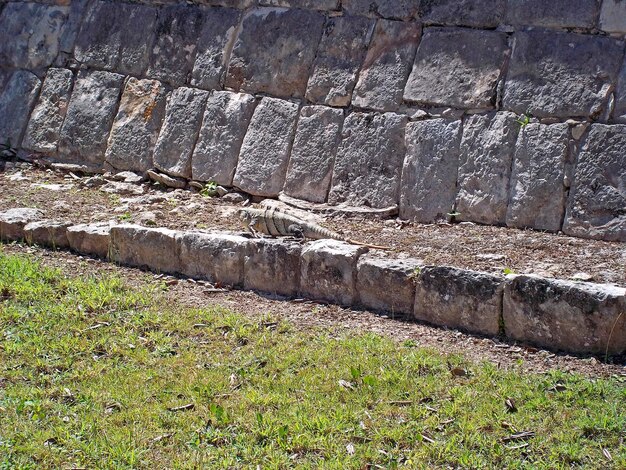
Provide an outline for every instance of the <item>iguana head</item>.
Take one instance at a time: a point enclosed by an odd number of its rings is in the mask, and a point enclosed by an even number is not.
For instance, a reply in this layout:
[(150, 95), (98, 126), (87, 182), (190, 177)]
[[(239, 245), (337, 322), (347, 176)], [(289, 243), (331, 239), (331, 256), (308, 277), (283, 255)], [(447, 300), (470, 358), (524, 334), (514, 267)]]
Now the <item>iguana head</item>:
[(248, 211), (245, 209), (237, 209), (236, 213), (240, 221), (244, 228), (248, 228), (250, 224), (252, 218), (252, 214)]

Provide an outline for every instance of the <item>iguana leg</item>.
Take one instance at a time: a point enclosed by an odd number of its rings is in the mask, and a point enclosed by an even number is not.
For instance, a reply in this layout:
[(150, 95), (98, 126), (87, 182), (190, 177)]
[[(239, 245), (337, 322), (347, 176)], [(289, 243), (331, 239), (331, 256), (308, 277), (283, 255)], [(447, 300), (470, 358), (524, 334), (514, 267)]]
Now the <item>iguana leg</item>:
[(259, 234), (257, 230), (255, 230), (254, 226), (256, 225), (257, 221), (256, 217), (255, 219), (254, 217), (247, 226), (248, 231), (251, 233), (253, 238), (260, 238)]
[(297, 224), (292, 224), (287, 229), (290, 234), (295, 238), (300, 239), (304, 238), (303, 230), (301, 226)]

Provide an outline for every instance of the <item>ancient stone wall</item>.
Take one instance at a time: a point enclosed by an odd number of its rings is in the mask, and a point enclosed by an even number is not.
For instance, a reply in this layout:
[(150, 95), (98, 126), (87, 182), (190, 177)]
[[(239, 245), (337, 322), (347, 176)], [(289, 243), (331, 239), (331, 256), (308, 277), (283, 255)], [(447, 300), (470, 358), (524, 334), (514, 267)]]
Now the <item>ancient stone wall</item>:
[(626, 0), (205, 0), (197, 4), (178, 2), (129, 3), (99, 0), (52, 1), (0, 3), (0, 143), (62, 161), (82, 164), (94, 169), (145, 170), (155, 167), (170, 175), (234, 186), (255, 195), (273, 197), (281, 193), (315, 202), (344, 203), (378, 208), (398, 205), (400, 216), (428, 223), (454, 211), (458, 220), (564, 232), (576, 236), (626, 241)]

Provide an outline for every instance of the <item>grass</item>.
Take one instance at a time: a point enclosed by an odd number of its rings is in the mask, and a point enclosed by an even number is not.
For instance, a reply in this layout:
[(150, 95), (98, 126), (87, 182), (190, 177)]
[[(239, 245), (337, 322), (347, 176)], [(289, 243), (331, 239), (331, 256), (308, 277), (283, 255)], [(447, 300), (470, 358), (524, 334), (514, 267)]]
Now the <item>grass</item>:
[[(159, 285), (131, 290), (120, 278), (105, 276), (77, 278), (46, 268), (27, 257), (0, 253), (0, 468), (339, 468), (572, 468), (626, 468), (626, 389), (620, 378), (592, 379), (560, 372), (527, 375), (504, 371), (489, 363), (474, 364), (459, 356), (443, 356), (417, 347), (412, 341), (401, 343), (374, 334), (338, 333), (327, 330), (300, 332), (291, 325), (264, 318), (254, 321), (225, 308), (189, 309), (165, 303)], [(525, 438), (514, 436), (523, 431), (535, 433)]]

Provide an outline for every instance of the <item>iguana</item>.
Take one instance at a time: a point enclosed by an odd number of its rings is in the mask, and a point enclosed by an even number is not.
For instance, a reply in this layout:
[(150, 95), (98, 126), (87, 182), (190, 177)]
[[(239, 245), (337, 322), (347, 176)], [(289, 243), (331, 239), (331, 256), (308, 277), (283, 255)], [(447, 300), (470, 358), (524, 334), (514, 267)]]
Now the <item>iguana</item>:
[(275, 208), (257, 209), (253, 208), (243, 208), (236, 211), (245, 229), (249, 231), (255, 236), (259, 233), (274, 236), (292, 236), (298, 238), (321, 239), (331, 239), (376, 249), (386, 250), (390, 247), (374, 245), (353, 240), (313, 223), (305, 221), (292, 214), (278, 210)]

